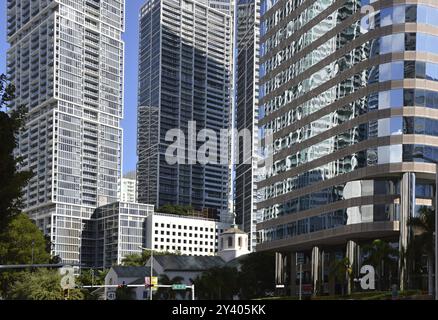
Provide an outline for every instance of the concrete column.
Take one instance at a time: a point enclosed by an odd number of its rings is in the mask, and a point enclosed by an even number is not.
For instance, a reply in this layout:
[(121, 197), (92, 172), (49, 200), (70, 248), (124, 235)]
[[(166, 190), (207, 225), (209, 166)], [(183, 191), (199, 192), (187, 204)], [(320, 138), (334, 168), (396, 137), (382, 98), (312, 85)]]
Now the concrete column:
[[(352, 272), (356, 269), (355, 266), (357, 263), (357, 246), (355, 242), (350, 240), (347, 242), (346, 251), (346, 256), (349, 260)], [(350, 295), (352, 291), (352, 285), (351, 276), (347, 274), (348, 279), (347, 286), (347, 294)]]
[(410, 238), (410, 229), (408, 225), (409, 218), (413, 216), (413, 213), (415, 209), (415, 173), (404, 173), (402, 179), (401, 183), (400, 198), (400, 212), (399, 225), (400, 229), (399, 246), (400, 255), (399, 262), (399, 275), (400, 283), (399, 281), (400, 290), (402, 291), (407, 289), (408, 279), (408, 269), (406, 256), (406, 252)]
[(297, 288), (296, 284), (297, 276), (296, 278), (297, 273), (296, 254), (296, 252), (291, 252), (289, 260), (290, 262), (290, 295), (292, 296), (296, 296), (297, 294)]
[(275, 255), (275, 284), (278, 285), (283, 285), (284, 283), (284, 275), (282, 253), (278, 252), (276, 252)]
[[(275, 285), (281, 285), (286, 286), (286, 273), (287, 271), (285, 267), (285, 262), (287, 258), (286, 254), (280, 252), (276, 252), (275, 255)], [(286, 293), (285, 289), (276, 289), (277, 294), (281, 296), (286, 294)]]
[(311, 259), (311, 275), (313, 290), (313, 295), (316, 295), (318, 290), (319, 290), (318, 283), (320, 272), (319, 274), (320, 260), (320, 252), (319, 247), (314, 247), (312, 248)]

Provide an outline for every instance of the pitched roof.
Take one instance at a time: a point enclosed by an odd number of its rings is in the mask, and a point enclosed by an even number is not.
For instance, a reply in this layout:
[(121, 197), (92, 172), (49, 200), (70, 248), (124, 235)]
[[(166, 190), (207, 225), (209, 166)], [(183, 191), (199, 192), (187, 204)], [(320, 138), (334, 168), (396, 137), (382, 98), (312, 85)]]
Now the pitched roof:
[(112, 268), (117, 275), (118, 277), (127, 278), (143, 278), (150, 275), (150, 268), (145, 266), (113, 266)]
[(204, 271), (216, 267), (221, 267), (225, 265), (224, 261), (221, 257), (217, 256), (195, 256), (173, 255), (163, 255), (161, 256), (154, 256), (154, 263), (157, 262), (162, 266), (165, 271)]

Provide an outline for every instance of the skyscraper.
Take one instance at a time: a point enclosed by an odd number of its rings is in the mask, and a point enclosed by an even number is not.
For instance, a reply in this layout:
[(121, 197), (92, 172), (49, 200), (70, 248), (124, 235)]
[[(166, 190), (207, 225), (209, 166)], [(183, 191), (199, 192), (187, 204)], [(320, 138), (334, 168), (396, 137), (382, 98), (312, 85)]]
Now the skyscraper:
[(92, 257), (92, 249), (82, 245), (84, 224), (90, 217), (96, 207), (116, 201), (119, 190), (121, 159), (122, 130), (120, 126), (123, 110), (122, 106), (124, 45), (120, 37), (124, 29), (124, 0), (36, 0), (7, 0), (8, 24), (8, 40), (11, 46), (8, 52), (7, 69), (10, 80), (15, 84), (17, 98), (12, 104), (12, 108), (22, 104), (28, 107), (27, 129), (20, 135), (16, 154), (23, 157), (23, 169), (33, 170), (34, 175), (25, 190), (24, 199), (26, 206), (25, 210), (44, 232), (50, 235), (53, 255), (59, 255), (65, 263), (81, 263)]
[[(263, 191), (264, 199), (258, 205), (263, 211), (263, 221), (257, 227), (264, 235), (264, 241), (257, 249), (277, 251), (277, 284), (285, 284), (295, 294), (296, 262), (304, 263), (305, 283), (312, 285), (313, 291), (322, 290), (335, 291), (334, 281), (330, 280), (328, 266), (341, 257), (348, 257), (357, 278), (365, 254), (361, 248), (375, 239), (383, 239), (402, 253), (406, 250), (412, 234), (407, 222), (409, 218), (417, 215), (421, 206), (432, 206), (435, 180), (435, 165), (429, 158), (438, 159), (438, 115), (435, 110), (438, 106), (438, 3), (401, 4), (384, 1), (348, 1), (261, 0), (260, 101), (261, 125), (266, 133), (269, 129), (273, 130), (273, 144), (266, 146), (273, 158), (273, 166), (266, 168), (266, 178), (257, 186)], [(401, 290), (406, 289), (408, 272), (405, 254), (400, 254), (397, 276)], [(389, 274), (387, 265), (382, 272)]]
[[(209, 6), (207, 2), (184, 0), (149, 0), (142, 7), (140, 15), (139, 84), (138, 112), (137, 179), (138, 201), (153, 204), (159, 207), (165, 204), (191, 205), (197, 209), (227, 210), (228, 178), (228, 163), (221, 163), (218, 155), (218, 164), (210, 164), (203, 165), (196, 161), (196, 152), (204, 142), (197, 141), (194, 145), (188, 147), (188, 140), (194, 138), (192, 132), (198, 133), (203, 129), (213, 130), (219, 137), (220, 130), (227, 130), (229, 121), (231, 70), (232, 59), (231, 16)], [(169, 164), (164, 155), (171, 142), (165, 140), (166, 134), (170, 129), (180, 129), (186, 137), (184, 148), (184, 164)], [(196, 121), (196, 128), (191, 129), (191, 121)]]
[(120, 201), (125, 202), (137, 202), (136, 189), (136, 171), (132, 171), (127, 173), (121, 178), (121, 184)]
[[(258, 75), (259, 71), (258, 60), (260, 2), (255, 0), (239, 0), (237, 4), (237, 50), (236, 73), (236, 129), (240, 134), (238, 140), (236, 138), (235, 175), (235, 205), (236, 223), (240, 225), (243, 231), (248, 233), (250, 250), (255, 249), (257, 241), (256, 224), (258, 220), (258, 212), (256, 207), (257, 191), (255, 183), (258, 175), (258, 134)], [(245, 129), (250, 138), (250, 146), (245, 145), (244, 138)]]

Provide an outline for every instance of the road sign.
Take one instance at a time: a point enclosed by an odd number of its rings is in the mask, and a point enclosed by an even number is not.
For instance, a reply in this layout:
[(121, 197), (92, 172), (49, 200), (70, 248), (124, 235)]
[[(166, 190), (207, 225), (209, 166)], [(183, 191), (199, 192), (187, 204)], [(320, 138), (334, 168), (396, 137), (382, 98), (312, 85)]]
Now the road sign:
[(187, 286), (184, 284), (173, 284), (172, 286), (172, 290), (186, 290)]
[[(158, 277), (149, 277), (145, 277), (145, 286), (157, 286), (158, 284)], [(152, 280), (150, 279), (152, 278)]]
[(116, 300), (116, 292), (110, 291), (108, 291), (107, 294), (107, 300)]

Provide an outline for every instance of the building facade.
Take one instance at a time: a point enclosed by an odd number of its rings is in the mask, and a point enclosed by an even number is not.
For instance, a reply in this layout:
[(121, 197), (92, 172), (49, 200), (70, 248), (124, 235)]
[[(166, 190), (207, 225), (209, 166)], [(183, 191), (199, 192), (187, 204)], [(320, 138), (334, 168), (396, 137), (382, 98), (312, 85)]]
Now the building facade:
[[(232, 25), (230, 15), (209, 6), (207, 2), (184, 0), (150, 0), (142, 7), (140, 15), (140, 43), (138, 116), (137, 179), (138, 201), (144, 203), (150, 203), (159, 207), (165, 204), (191, 205), (196, 209), (210, 208), (217, 210), (227, 210), (228, 178), (228, 159), (226, 155), (216, 155), (217, 164), (208, 163), (204, 165), (197, 162), (197, 152), (204, 143), (196, 140), (198, 133), (203, 129), (212, 130), (219, 136), (221, 130), (227, 130), (229, 121), (232, 50)], [(165, 156), (166, 150), (174, 141), (166, 141), (166, 133), (172, 129), (180, 129), (186, 138), (180, 146), (184, 154), (183, 160), (178, 163), (168, 163)]]
[(51, 237), (53, 255), (59, 255), (64, 263), (79, 263), (93, 254), (90, 248), (82, 248), (82, 228), (97, 206), (117, 201), (120, 179), (122, 131), (119, 124), (123, 113), (123, 68), (124, 46), (121, 37), (124, 27), (124, 0), (80, 0), (76, 1), (62, 0), (7, 0), (8, 40), (11, 46), (7, 55), (7, 72), (10, 80), (16, 87), (16, 98), (11, 107), (22, 105), (28, 107), (27, 129), (18, 137), (17, 155), (23, 158), (22, 169), (30, 170), (35, 174), (24, 191), (25, 210), (43, 231)]
[[(396, 1), (348, 1), (261, 0), (260, 90), (260, 122), (265, 136), (269, 129), (273, 131), (273, 144), (264, 146), (273, 158), (273, 165), (266, 168), (266, 176), (258, 185), (264, 196), (258, 207), (263, 211), (263, 222), (257, 225), (265, 240), (256, 249), (277, 251), (277, 284), (285, 284), (291, 294), (296, 295), (296, 263), (303, 262), (304, 282), (311, 285), (313, 292), (335, 292), (335, 283), (328, 270), (331, 263), (341, 257), (348, 257), (356, 277), (364, 260), (362, 247), (375, 239), (382, 239), (401, 252), (405, 252), (412, 235), (407, 223), (410, 217), (418, 215), (420, 206), (431, 206), (434, 193), (435, 165), (428, 158), (437, 159), (438, 98), (438, 4), (430, 1), (411, 1), (407, 4)], [(396, 274), (392, 279), (398, 281), (402, 290), (407, 286), (408, 272), (405, 255), (400, 255)]]
[[(239, 134), (235, 142), (236, 146), (235, 167), (235, 206), (236, 222), (249, 236), (249, 249), (254, 251), (257, 241), (256, 223), (260, 221), (256, 205), (257, 195), (256, 181), (258, 174), (258, 149), (259, 145), (258, 118), (258, 96), (259, 92), (258, 83), (259, 66), (258, 65), (260, 2), (255, 0), (242, 0), (237, 2), (237, 40), (236, 82), (236, 129)], [(249, 146), (245, 144), (246, 140), (250, 142)], [(245, 140), (245, 133), (249, 138)]]
[(120, 201), (125, 202), (137, 202), (136, 189), (136, 176), (135, 172), (131, 172), (124, 175), (121, 179), (121, 186)]
[(114, 265), (120, 265), (124, 257), (131, 254), (141, 254), (140, 246), (144, 246), (147, 242), (146, 223), (147, 218), (153, 214), (154, 210), (153, 205), (142, 204), (127, 202), (115, 202), (96, 209), (92, 217), (90, 232), (95, 254), (92, 262), (87, 261), (87, 265), (91, 267), (104, 268), (109, 268)]
[(219, 222), (218, 220), (193, 216), (184, 216), (171, 214), (155, 213), (147, 218), (147, 238), (146, 247), (161, 251), (178, 252), (183, 255), (198, 256), (212, 256), (217, 254), (218, 250), (218, 237), (223, 231), (229, 227), (229, 224)]

